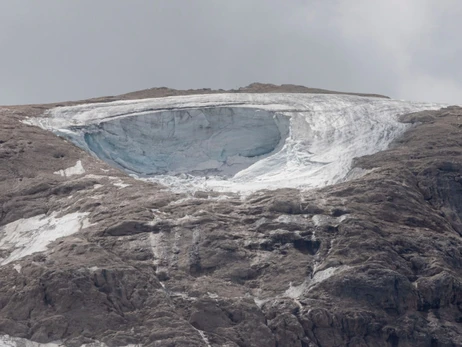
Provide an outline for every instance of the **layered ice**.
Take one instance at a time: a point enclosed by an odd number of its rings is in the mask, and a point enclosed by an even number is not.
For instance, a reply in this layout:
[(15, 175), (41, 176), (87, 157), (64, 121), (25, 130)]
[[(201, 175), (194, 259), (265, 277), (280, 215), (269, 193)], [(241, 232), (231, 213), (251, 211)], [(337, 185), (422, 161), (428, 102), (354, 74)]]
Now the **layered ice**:
[(43, 127), (69, 139), (77, 145), (112, 165), (142, 178), (165, 184), (176, 190), (206, 190), (231, 191), (244, 193), (262, 189), (274, 189), (284, 187), (307, 189), (338, 183), (354, 176), (351, 170), (353, 158), (375, 153), (386, 149), (393, 140), (402, 135), (408, 126), (398, 121), (398, 115), (430, 109), (438, 109), (444, 105), (345, 95), (301, 94), (218, 94), (173, 97), (81, 105), (55, 108), (40, 118), (29, 119), (29, 123)]
[(289, 122), (286, 117), (273, 115), (267, 111), (224, 107), (200, 109), (163, 111), (123, 117), (84, 127), (84, 140), (86, 148), (108, 163), (144, 177), (161, 174), (179, 174), (184, 173), (204, 176), (211, 174), (230, 177), (276, 150), (288, 135)]

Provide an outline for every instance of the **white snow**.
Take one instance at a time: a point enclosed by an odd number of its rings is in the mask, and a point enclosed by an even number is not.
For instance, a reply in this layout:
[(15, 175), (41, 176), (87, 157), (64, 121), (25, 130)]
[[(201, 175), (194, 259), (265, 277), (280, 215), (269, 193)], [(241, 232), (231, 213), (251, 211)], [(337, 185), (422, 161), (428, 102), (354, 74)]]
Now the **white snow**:
[[(58, 342), (44, 343), (40, 343), (32, 341), (22, 338), (13, 337), (8, 335), (0, 335), (0, 347), (66, 347), (64, 343)], [(93, 343), (80, 345), (80, 347), (109, 347), (105, 343), (97, 341)], [(129, 344), (124, 347), (142, 347), (142, 344)]]
[(253, 299), (255, 303), (258, 307), (259, 308), (261, 309), (265, 303), (271, 300), (272, 299), (260, 299), (256, 297), (253, 298)]
[(43, 118), (30, 118), (27, 122), (55, 132), (63, 136), (112, 165), (139, 175), (144, 179), (162, 183), (177, 191), (213, 190), (238, 192), (245, 194), (261, 189), (274, 189), (284, 187), (307, 189), (333, 184), (358, 177), (366, 173), (360, 170), (351, 171), (351, 166), (353, 158), (375, 153), (386, 149), (393, 140), (402, 135), (409, 125), (398, 122), (398, 115), (429, 109), (438, 109), (446, 105), (344, 95), (302, 94), (218, 94), (173, 97), (106, 103), (89, 104), (51, 109)]
[(20, 264), (16, 264), (12, 267), (19, 273), (21, 273), (22, 267)]
[(311, 237), (311, 241), (316, 241), (317, 240), (316, 237), (316, 230), (313, 230)]
[(293, 286), (292, 283), (289, 283), (289, 287), (285, 292), (283, 296), (288, 297), (293, 299), (297, 299), (301, 297), (299, 296), (302, 296), (304, 291), (307, 287), (307, 281), (304, 281), (304, 282), (297, 286)]
[(314, 284), (319, 283), (329, 278), (335, 274), (337, 274), (346, 270), (350, 269), (350, 266), (344, 265), (336, 267), (330, 267), (324, 270), (318, 271), (315, 273), (310, 282), (310, 286)]
[(325, 280), (336, 274), (340, 273), (351, 268), (352, 267), (345, 265), (335, 267), (330, 267), (324, 270), (318, 271), (314, 274), (312, 278), (308, 278), (303, 282), (300, 285), (294, 286), (289, 282), (289, 287), (282, 295), (282, 297), (287, 297), (293, 299), (297, 304), (301, 306), (301, 305), (298, 299), (303, 296), (304, 292), (312, 286)]
[(302, 224), (307, 222), (307, 221), (305, 216), (295, 215), (280, 215), (278, 218), (274, 219), (275, 222), (284, 223), (288, 224), (293, 223)]
[(212, 347), (204, 331), (201, 330), (194, 327), (193, 327), (200, 335), (202, 339), (207, 347)]
[(37, 252), (41, 252), (45, 251), (50, 243), (59, 238), (71, 235), (91, 225), (88, 221), (87, 213), (76, 212), (59, 217), (57, 212), (54, 212), (49, 215), (44, 214), (25, 219), (20, 219), (6, 225), (0, 227), (0, 249), (10, 251), (9, 256), (0, 260), (0, 265), (4, 265)]
[(343, 221), (351, 217), (351, 215), (350, 214), (346, 214), (339, 217), (334, 217), (327, 215), (323, 215), (319, 214), (317, 215), (313, 215), (312, 220), (315, 226), (321, 226), (331, 224), (329, 225), (337, 226)]
[(59, 343), (40, 343), (21, 338), (12, 337), (8, 335), (2, 335), (4, 336), (0, 336), (0, 346), (5, 347), (64, 347), (64, 345)]
[(82, 164), (81, 160), (78, 160), (75, 166), (62, 170), (60, 170), (53, 173), (64, 177), (71, 177), (69, 176), (84, 174), (85, 172), (85, 170)]
[(119, 187), (119, 189), (122, 189), (130, 186), (130, 184), (123, 183), (123, 181), (121, 180), (117, 181), (112, 183), (112, 184), (117, 187)]
[(220, 297), (218, 294), (214, 293), (207, 292), (208, 297), (212, 299), (219, 299)]

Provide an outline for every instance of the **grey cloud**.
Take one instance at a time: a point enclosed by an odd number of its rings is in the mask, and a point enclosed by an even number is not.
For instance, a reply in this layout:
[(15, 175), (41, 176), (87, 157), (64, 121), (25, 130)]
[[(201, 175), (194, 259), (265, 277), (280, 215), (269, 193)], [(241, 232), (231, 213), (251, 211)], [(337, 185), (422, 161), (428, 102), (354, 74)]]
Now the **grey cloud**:
[[(180, 88), (234, 88), (254, 82), (291, 83), (337, 90), (382, 93), (397, 98), (462, 103), (462, 83), (458, 60), (462, 45), (455, 34), (462, 31), (462, 24), (457, 20), (461, 2), (446, 0), (425, 0), (389, 1), (363, 0), (310, 1), (294, 0), (246, 0), (226, 1), (204, 0), (187, 1), (181, 0), (144, 0), (126, 1), (120, 0), (76, 1), (42, 0), (0, 2), (0, 104), (40, 103), (115, 94), (157, 86)], [(434, 87), (424, 88), (430, 82)]]

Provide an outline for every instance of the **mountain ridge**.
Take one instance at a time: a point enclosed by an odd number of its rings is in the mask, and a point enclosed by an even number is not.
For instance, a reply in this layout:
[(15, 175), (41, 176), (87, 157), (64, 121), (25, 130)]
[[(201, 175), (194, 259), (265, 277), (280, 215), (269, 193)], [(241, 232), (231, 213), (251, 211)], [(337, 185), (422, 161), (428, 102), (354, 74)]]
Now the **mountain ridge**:
[[(3, 240), (9, 224), (40, 219), (42, 233), (51, 239), (45, 252), (34, 253), (0, 267), (0, 334), (20, 338), (16, 344), (59, 342), (71, 347), (93, 342), (98, 346), (278, 346), (462, 346), (462, 144), (460, 139), (462, 108), (456, 106), (404, 115), (400, 119), (413, 125), (386, 150), (355, 159), (354, 166), (369, 171), (360, 178), (308, 191), (293, 189), (261, 190), (243, 199), (237, 195), (198, 191), (192, 195), (172, 192), (163, 185), (136, 180), (92, 156), (49, 131), (22, 123), (28, 117), (36, 117), (52, 106), (0, 107), (0, 235)], [(64, 238), (53, 239), (59, 217), (73, 218), (81, 224)], [(2, 241), (0, 256), (5, 260), (13, 251)]]
[(327, 94), (353, 95), (386, 98), (390, 97), (379, 94), (375, 94), (348, 92), (343, 92), (317, 88), (311, 88), (299, 85), (287, 84), (278, 85), (267, 83), (254, 82), (245, 87), (241, 87), (237, 89), (223, 90), (225, 89), (213, 89), (209, 88), (181, 90), (167, 87), (155, 87), (121, 94), (113, 96), (104, 96), (84, 99), (55, 102), (44, 104), (10, 105), (4, 105), (10, 107), (23, 106), (58, 107), (62, 105), (75, 105), (83, 103), (89, 103), (108, 102), (122, 100), (129, 100), (175, 96), (189, 95), (208, 94), (233, 93), (304, 93)]

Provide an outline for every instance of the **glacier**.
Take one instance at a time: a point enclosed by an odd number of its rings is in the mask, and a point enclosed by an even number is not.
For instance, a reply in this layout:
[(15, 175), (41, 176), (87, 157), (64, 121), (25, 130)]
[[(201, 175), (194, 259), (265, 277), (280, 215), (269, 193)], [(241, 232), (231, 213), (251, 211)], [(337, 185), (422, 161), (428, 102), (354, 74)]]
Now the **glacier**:
[(154, 114), (150, 113), (120, 118), (85, 127), (85, 146), (103, 160), (127, 171), (144, 177), (160, 174), (175, 174), (186, 173), (204, 176), (212, 174), (230, 177), (276, 150), (287, 136), (289, 126), (287, 118), (273, 115), (267, 111), (225, 107), (201, 109), (162, 111)]
[(356, 177), (362, 173), (352, 169), (352, 159), (387, 149), (391, 142), (403, 134), (410, 125), (399, 122), (399, 115), (426, 110), (438, 109), (447, 105), (347, 95), (316, 94), (242, 94), (183, 95), (182, 96), (58, 107), (47, 111), (42, 117), (26, 119), (27, 124), (37, 125), (66, 138), (93, 155), (137, 178), (161, 183), (176, 191), (208, 190), (246, 194), (261, 189), (293, 188), (304, 189), (316, 188), (337, 183)]

